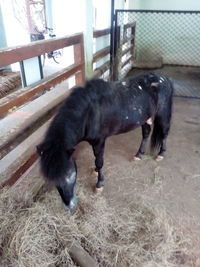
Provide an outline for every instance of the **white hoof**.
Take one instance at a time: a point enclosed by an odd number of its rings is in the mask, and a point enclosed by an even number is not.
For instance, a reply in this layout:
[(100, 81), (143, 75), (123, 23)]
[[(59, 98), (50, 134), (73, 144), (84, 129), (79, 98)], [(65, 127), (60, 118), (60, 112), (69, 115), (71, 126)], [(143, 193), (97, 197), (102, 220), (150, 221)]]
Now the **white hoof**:
[(91, 175), (91, 176), (98, 177), (98, 172), (97, 172), (93, 169), (92, 168)]
[(134, 156), (133, 160), (136, 161), (140, 161), (141, 159), (141, 158)]
[(151, 117), (145, 122), (149, 125), (152, 125), (153, 122)]
[(96, 186), (94, 192), (95, 190), (95, 193), (99, 194), (103, 192), (103, 187), (97, 188)]
[(163, 156), (159, 155), (158, 155), (156, 159), (157, 162), (161, 161), (165, 158)]

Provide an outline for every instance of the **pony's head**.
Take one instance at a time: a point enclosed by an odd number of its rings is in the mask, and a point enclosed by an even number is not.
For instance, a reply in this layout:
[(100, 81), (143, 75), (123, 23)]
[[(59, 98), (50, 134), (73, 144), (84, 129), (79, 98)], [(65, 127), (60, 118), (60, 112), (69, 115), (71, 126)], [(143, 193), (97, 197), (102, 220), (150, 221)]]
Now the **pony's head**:
[(73, 149), (69, 150), (65, 150), (63, 146), (61, 147), (58, 146), (59, 142), (57, 144), (50, 142), (45, 142), (37, 146), (37, 151), (40, 156), (40, 161), (41, 169), (42, 173), (46, 180), (54, 185), (57, 189), (64, 203), (65, 207), (71, 210), (75, 209), (77, 205), (77, 199), (75, 193), (75, 186), (76, 182), (77, 172), (76, 164), (72, 157)]
[(77, 201), (75, 189), (77, 173), (77, 170), (75, 161), (74, 161), (71, 156), (68, 160), (66, 171), (65, 175), (63, 177), (56, 186), (64, 203), (65, 207), (69, 209), (69, 210), (73, 210), (75, 209), (77, 205)]

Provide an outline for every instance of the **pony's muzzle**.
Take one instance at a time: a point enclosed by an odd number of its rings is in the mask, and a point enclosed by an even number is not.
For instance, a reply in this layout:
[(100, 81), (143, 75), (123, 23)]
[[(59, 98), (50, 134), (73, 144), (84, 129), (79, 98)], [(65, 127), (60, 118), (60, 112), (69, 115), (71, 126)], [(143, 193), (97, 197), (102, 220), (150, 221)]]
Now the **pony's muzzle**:
[(78, 201), (76, 196), (74, 196), (70, 201), (69, 205), (64, 204), (65, 209), (67, 210), (74, 211), (76, 209)]

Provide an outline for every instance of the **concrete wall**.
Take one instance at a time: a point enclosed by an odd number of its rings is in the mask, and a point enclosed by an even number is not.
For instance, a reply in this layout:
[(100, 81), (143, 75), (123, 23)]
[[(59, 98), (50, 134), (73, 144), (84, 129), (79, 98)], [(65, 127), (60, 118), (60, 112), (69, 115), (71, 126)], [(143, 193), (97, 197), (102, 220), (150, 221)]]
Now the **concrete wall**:
[[(27, 31), (28, 26), (26, 22), (26, 18), (22, 17), (21, 18), (17, 18), (15, 13), (16, 9), (13, 8), (12, 1), (1, 0), (1, 8), (3, 24), (2, 30), (6, 34), (2, 35), (5, 37), (3, 39), (4, 45), (9, 46), (7, 47), (13, 46), (22, 45), (30, 42), (30, 37)], [(20, 67), (18, 63), (16, 63), (11, 65), (11, 69), (14, 71), (19, 71)], [(21, 3), (24, 3), (24, 0), (21, 0)], [(0, 28), (1, 30), (1, 25)]]
[(1, 5), (0, 7), (0, 37), (1, 35), (0, 42), (0, 48), (4, 48), (8, 46), (7, 45), (5, 33), (3, 19), (1, 9)]
[[(27, 20), (22, 13), (21, 17), (17, 17), (17, 11), (14, 6), (13, 7), (12, 1), (8, 1), (4, 0), (1, 3), (2, 15), (4, 24), (4, 28), (6, 37), (7, 45), (9, 46), (13, 46), (25, 44), (30, 42), (30, 37), (28, 31), (27, 32), (28, 26)], [(24, 5), (24, 0), (20, 2)]]
[[(0, 37), (1, 35), (0, 40), (0, 49), (3, 48), (7, 47), (7, 45), (5, 33), (4, 27), (2, 14), (1, 9), (1, 5), (0, 8)], [(0, 67), (0, 71), (2, 69), (5, 69), (5, 67)]]

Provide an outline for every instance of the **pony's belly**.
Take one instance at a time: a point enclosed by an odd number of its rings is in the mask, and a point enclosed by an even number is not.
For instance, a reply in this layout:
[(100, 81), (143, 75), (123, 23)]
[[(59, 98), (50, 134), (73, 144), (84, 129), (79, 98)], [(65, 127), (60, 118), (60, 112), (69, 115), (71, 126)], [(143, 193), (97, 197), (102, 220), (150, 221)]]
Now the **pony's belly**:
[(139, 123), (136, 123), (132, 124), (126, 125), (122, 127), (119, 129), (118, 130), (115, 134), (115, 135), (125, 133), (133, 130), (142, 125)]

